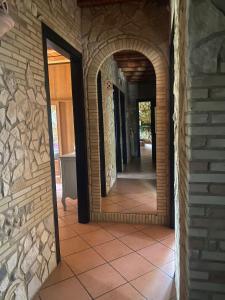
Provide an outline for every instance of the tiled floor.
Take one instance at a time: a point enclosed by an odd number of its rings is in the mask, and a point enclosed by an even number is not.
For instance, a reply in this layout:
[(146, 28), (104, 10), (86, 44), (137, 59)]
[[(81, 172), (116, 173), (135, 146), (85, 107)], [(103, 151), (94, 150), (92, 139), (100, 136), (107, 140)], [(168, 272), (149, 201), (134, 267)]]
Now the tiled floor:
[(146, 212), (157, 212), (156, 187), (155, 172), (152, 166), (151, 153), (151, 147), (146, 146), (141, 148), (141, 159), (133, 159), (127, 166), (123, 173), (119, 173), (117, 176), (117, 180), (113, 187), (108, 196), (102, 199), (102, 205), (103, 211), (108, 212), (118, 212), (131, 213), (135, 212), (139, 213)]
[(72, 200), (68, 200), (68, 210), (66, 215), (61, 208), (61, 204), (59, 201), (59, 214), (60, 238), (62, 261), (47, 281), (35, 300), (84, 300), (88, 299), (109, 300), (166, 300), (175, 299), (174, 276), (174, 234), (173, 230), (160, 226), (152, 226), (104, 223), (94, 224), (78, 224), (75, 214), (76, 208), (76, 201)]

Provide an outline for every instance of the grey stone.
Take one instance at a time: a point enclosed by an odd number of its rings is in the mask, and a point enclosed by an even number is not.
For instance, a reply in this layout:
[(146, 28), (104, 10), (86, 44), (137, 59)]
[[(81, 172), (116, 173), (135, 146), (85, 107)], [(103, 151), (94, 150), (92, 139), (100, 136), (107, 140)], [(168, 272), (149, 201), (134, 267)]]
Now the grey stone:
[(212, 122), (213, 124), (220, 123), (225, 123), (225, 114), (212, 114)]
[(5, 218), (6, 220), (5, 215), (1, 214), (0, 214), (0, 229), (2, 229), (5, 223)]
[(211, 184), (210, 187), (210, 189), (209, 189), (211, 193), (218, 195), (225, 195), (225, 185), (223, 184)]
[(225, 99), (225, 88), (212, 88), (210, 92), (211, 98), (220, 98)]
[(210, 159), (217, 160), (221, 160), (225, 159), (225, 151), (207, 150), (192, 150), (191, 153), (191, 159), (196, 159), (203, 160)]
[(46, 263), (42, 276), (42, 282), (45, 282), (48, 277), (49, 273), (48, 275), (48, 268)]
[(2, 108), (0, 110), (0, 122), (2, 126), (4, 126), (6, 117), (5, 114), (6, 116), (5, 111), (5, 110), (6, 109)]
[(41, 286), (41, 282), (37, 276), (35, 275), (32, 279), (28, 285), (28, 298), (31, 299), (32, 299), (40, 288)]
[(205, 112), (209, 111), (210, 112), (214, 111), (218, 111), (220, 112), (225, 110), (225, 105), (224, 101), (197, 101), (199, 102), (194, 102), (190, 103), (190, 107), (189, 105), (190, 110), (194, 112), (194, 111)]
[(208, 280), (209, 276), (209, 273), (205, 272), (195, 271), (190, 271), (190, 277), (193, 279)]
[(24, 150), (20, 148), (16, 148), (15, 151), (16, 159), (19, 160), (23, 159), (24, 157)]
[(25, 239), (24, 244), (24, 253), (26, 254), (30, 249), (32, 245), (32, 238), (30, 234), (30, 232)]
[(192, 76), (192, 78), (190, 78), (190, 83), (192, 87), (204, 87), (208, 88), (213, 87), (217, 87), (219, 86), (224, 87), (225, 77), (225, 75), (204, 75), (200, 76)]
[(5, 182), (3, 182), (3, 195), (6, 197), (9, 193), (9, 184)]
[(216, 162), (212, 162), (211, 164), (210, 162), (210, 170), (213, 171), (217, 171), (221, 172), (225, 171), (225, 163), (221, 162), (217, 163)]
[(27, 92), (29, 99), (32, 103), (35, 103), (36, 102), (35, 97), (35, 95), (33, 89), (28, 89)]
[(203, 195), (205, 196), (199, 195), (191, 195), (189, 201), (191, 204), (206, 205), (225, 205), (225, 198), (222, 196), (211, 196)]
[(9, 183), (11, 179), (11, 174), (10, 170), (8, 166), (7, 166), (3, 169), (2, 173), (2, 177), (4, 181), (4, 182)]
[(17, 252), (16, 252), (8, 259), (7, 264), (8, 273), (10, 274), (15, 268), (17, 266), (18, 256)]
[(207, 231), (206, 229), (196, 228), (190, 228), (189, 231), (189, 236), (196, 237), (207, 237)]
[(9, 135), (9, 131), (8, 131), (4, 128), (3, 128), (0, 134), (0, 138), (3, 143), (3, 144), (7, 144), (6, 143), (8, 139), (10, 134)]
[(41, 236), (41, 241), (44, 245), (47, 241), (49, 236), (49, 234), (45, 229)]
[(22, 177), (24, 169), (24, 167), (23, 163), (20, 163), (15, 169), (13, 172), (13, 179), (12, 177), (13, 182), (14, 182), (20, 178), (21, 177)]
[(37, 230), (37, 235), (40, 237), (42, 234), (45, 228), (43, 222), (42, 222), (38, 225)]
[(193, 193), (207, 193), (208, 191), (208, 185), (206, 184), (190, 184), (190, 192)]
[(13, 96), (17, 88), (17, 83), (13, 72), (5, 72), (4, 77), (4, 79), (8, 88), (8, 89), (12, 96)]
[(16, 123), (17, 116), (16, 107), (16, 102), (14, 101), (10, 101), (9, 104), (7, 111), (7, 116), (12, 126), (13, 125)]
[(188, 114), (187, 118), (186, 119), (186, 123), (189, 124), (199, 124), (206, 123), (208, 120), (208, 114)]
[(48, 263), (48, 266), (49, 274), (52, 273), (52, 272), (56, 267), (57, 266), (55, 253), (52, 253)]
[(196, 89), (197, 88), (190, 90), (190, 94), (189, 97), (195, 99), (203, 99), (208, 98), (208, 89), (204, 88), (200, 88)]
[(189, 210), (189, 215), (192, 216), (204, 216), (205, 212), (205, 209), (202, 207), (190, 207)]
[(21, 268), (24, 273), (27, 273), (35, 261), (38, 255), (39, 251), (36, 245), (35, 245), (33, 246), (32, 246), (26, 255), (21, 265)]
[(34, 89), (36, 88), (34, 79), (32, 71), (29, 62), (27, 65), (26, 73), (26, 77), (27, 83), (29, 87)]
[(219, 252), (218, 251), (216, 252), (203, 251), (202, 254), (202, 259), (208, 260), (221, 261), (225, 261), (225, 253)]
[(208, 147), (219, 148), (225, 148), (225, 139), (210, 139), (208, 142)]
[(197, 127), (197, 126), (188, 129), (188, 134), (193, 135), (221, 135), (225, 135), (225, 128), (221, 126), (222, 127), (216, 127), (210, 126), (212, 127), (207, 126)]
[(37, 93), (36, 100), (36, 101), (38, 104), (44, 106), (42, 105), (46, 105), (46, 102), (43, 97), (41, 93)]
[(46, 260), (48, 261), (51, 255), (51, 251), (47, 243), (44, 248), (42, 253)]
[(192, 137), (191, 140), (191, 147), (194, 148), (204, 147), (206, 144), (206, 137), (201, 137), (197, 136), (199, 137)]
[(10, 282), (9, 279), (8, 275), (6, 275), (0, 282), (0, 295), (6, 291), (8, 287)]
[(225, 73), (225, 63), (223, 63), (225, 62), (221, 63), (220, 68), (222, 73)]
[(18, 285), (14, 293), (15, 293), (15, 300), (28, 300), (27, 297), (25, 286), (23, 282), (20, 282), (22, 283)]

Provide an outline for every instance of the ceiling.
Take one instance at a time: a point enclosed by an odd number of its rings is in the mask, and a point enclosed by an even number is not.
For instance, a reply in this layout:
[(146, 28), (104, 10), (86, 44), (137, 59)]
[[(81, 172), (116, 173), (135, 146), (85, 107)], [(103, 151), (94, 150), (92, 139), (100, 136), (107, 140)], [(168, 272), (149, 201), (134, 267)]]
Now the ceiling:
[(127, 2), (130, 0), (77, 0), (77, 2), (78, 6), (83, 7), (84, 7), (99, 5), (111, 4)]
[(121, 51), (114, 54), (114, 58), (116, 61), (118, 66), (121, 70), (125, 76), (129, 83), (130, 82), (138, 82), (143, 81), (141, 82), (151, 81), (155, 80), (155, 75), (154, 68), (150, 61), (142, 54), (138, 52), (134, 51)]
[(70, 62), (70, 60), (64, 56), (60, 54), (60, 53), (53, 49), (49, 49), (47, 50), (48, 58), (48, 64), (55, 64), (66, 63)]

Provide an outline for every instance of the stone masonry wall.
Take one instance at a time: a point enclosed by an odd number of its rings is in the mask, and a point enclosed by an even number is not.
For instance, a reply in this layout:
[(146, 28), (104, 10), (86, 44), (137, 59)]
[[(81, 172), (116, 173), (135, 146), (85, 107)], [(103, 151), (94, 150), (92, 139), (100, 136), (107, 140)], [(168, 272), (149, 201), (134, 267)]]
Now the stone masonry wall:
[(188, 46), (187, 33), (187, 20), (188, 14), (186, 6), (186, 0), (177, 0), (172, 2), (174, 11), (172, 12), (174, 23), (174, 105), (174, 125), (175, 135), (174, 140), (175, 162), (175, 222), (176, 244), (176, 278), (177, 300), (184, 300), (188, 299), (188, 267), (187, 234), (187, 211), (188, 191), (187, 187), (188, 171), (188, 151), (186, 139), (186, 129), (185, 125), (187, 109), (187, 50)]
[(44, 71), (43, 60), (41, 22), (44, 22), (63, 37), (78, 50), (81, 50), (80, 37), (80, 12), (73, 0), (36, 1), (28, 0), (11, 0), (10, 5), (10, 13), (15, 21), (15, 28), (5, 35), (0, 42), (0, 174), (0, 299), (21, 299), (25, 300), (32, 299), (37, 290), (56, 266), (55, 241), (52, 202), (51, 179), (49, 153), (49, 144)]
[(119, 70), (115, 61), (112, 57), (108, 57), (101, 67), (102, 89), (103, 110), (104, 126), (104, 135), (105, 157), (105, 161), (106, 183), (106, 192), (108, 193), (115, 182), (116, 178), (116, 161), (115, 148), (116, 150), (115, 139), (114, 109), (113, 96), (113, 84), (115, 85), (122, 91), (126, 94), (126, 80), (123, 75)]
[(223, 0), (190, 0), (189, 33), (190, 46), (189, 59), (189, 91), (187, 125), (188, 143), (190, 147), (189, 210), (189, 243), (190, 259), (189, 263), (190, 275), (190, 294), (189, 299), (220, 300), (225, 299), (225, 6)]

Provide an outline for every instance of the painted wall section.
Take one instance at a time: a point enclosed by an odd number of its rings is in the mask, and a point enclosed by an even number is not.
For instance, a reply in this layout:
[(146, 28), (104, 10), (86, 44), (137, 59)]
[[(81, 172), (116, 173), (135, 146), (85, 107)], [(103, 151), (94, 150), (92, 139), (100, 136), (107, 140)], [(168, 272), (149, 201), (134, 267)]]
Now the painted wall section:
[(74, 1), (40, 1), (24, 0), (17, 1), (11, 0), (10, 5), (10, 11), (15, 21), (15, 28), (3, 37), (0, 42), (0, 174), (0, 299), (14, 299), (18, 297), (24, 300), (31, 299), (56, 266), (55, 246), (52, 201), (47, 114), (42, 46), (41, 22), (43, 21), (56, 31), (77, 49), (81, 51), (80, 36), (80, 10), (75, 6)]

